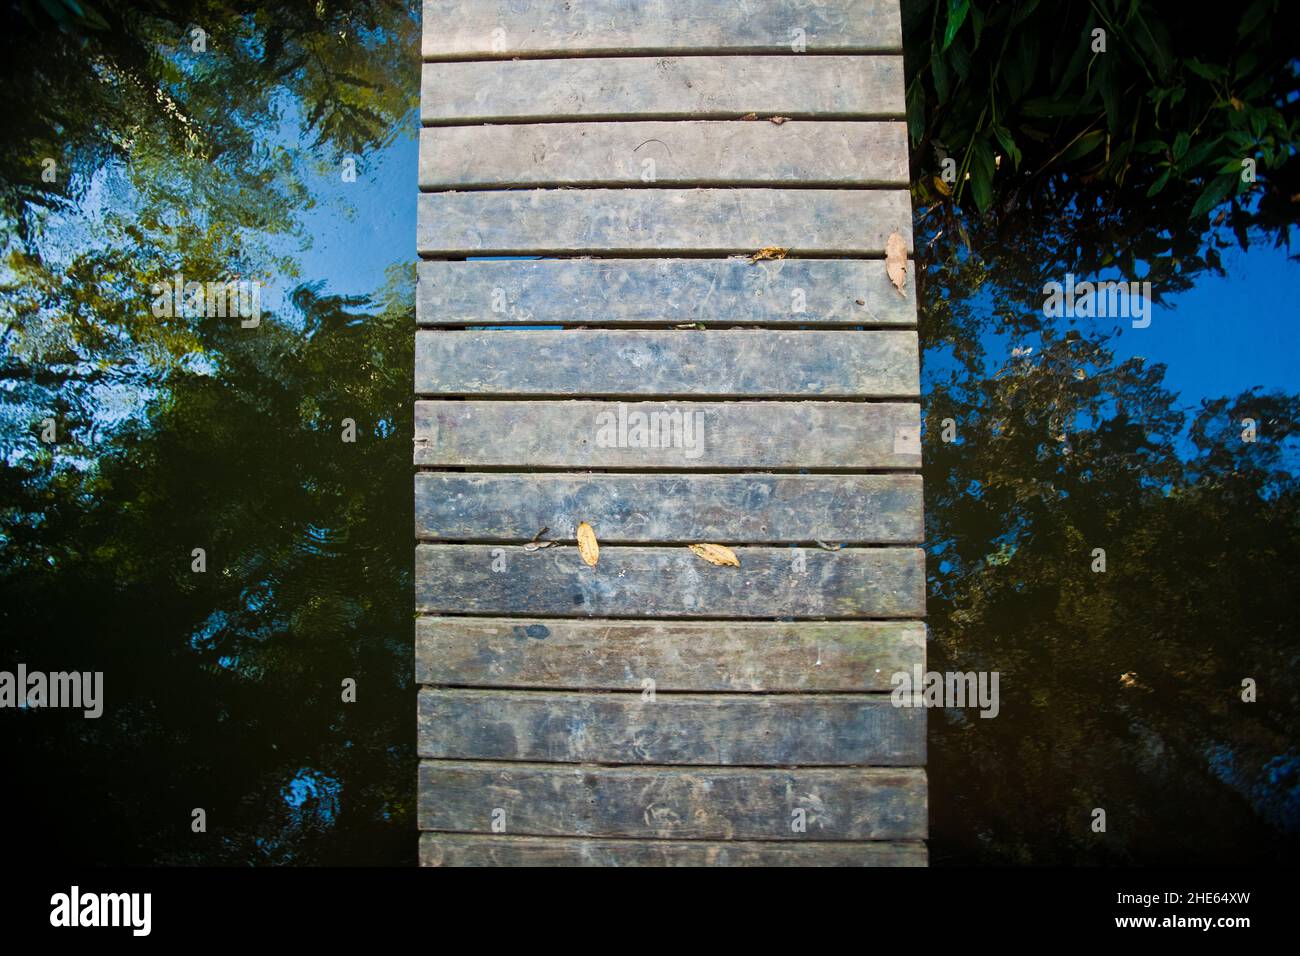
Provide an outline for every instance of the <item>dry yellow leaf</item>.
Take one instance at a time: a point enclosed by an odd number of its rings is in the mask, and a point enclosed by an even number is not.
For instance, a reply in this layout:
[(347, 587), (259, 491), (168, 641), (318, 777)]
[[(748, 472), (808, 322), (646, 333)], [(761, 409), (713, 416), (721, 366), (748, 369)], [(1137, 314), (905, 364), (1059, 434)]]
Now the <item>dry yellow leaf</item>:
[(933, 183), (936, 189), (945, 197), (951, 196), (952, 191), (948, 183), (938, 176), (933, 176)]
[(781, 125), (788, 121), (789, 118), (787, 117), (777, 115), (769, 118), (771, 122), (775, 125)]
[(772, 260), (783, 259), (786, 257), (788, 250), (781, 247), (763, 247), (749, 257), (750, 262), (753, 263), (763, 260)]
[(581, 557), (588, 566), (595, 567), (599, 559), (599, 546), (593, 529), (587, 522), (583, 521), (577, 526), (577, 543)]
[(887, 239), (885, 249), (886, 257), (885, 261), (888, 278), (895, 286), (901, 296), (906, 297), (904, 290), (906, 274), (906, 245), (901, 235), (897, 232), (893, 232)]
[(703, 543), (689, 545), (690, 549), (698, 556), (716, 566), (725, 566), (740, 567), (740, 563), (734, 552), (727, 547), (715, 544)]

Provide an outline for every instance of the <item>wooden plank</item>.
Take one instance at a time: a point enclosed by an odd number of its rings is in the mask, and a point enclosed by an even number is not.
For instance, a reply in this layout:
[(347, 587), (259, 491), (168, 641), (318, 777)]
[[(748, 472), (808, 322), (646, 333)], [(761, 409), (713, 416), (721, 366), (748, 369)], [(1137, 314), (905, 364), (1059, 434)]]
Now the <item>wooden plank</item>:
[(422, 758), (574, 763), (739, 766), (920, 766), (926, 762), (926, 709), (894, 706), (889, 694), (714, 694), (630, 693), (424, 688), (419, 693), (418, 750)]
[(736, 330), (421, 331), (416, 334), (415, 385), (416, 394), (585, 397), (599, 395), (688, 396), (694, 399), (742, 397), (897, 398), (920, 396), (918, 336), (911, 330), (838, 331)]
[(730, 121), (654, 122), (616, 123), (547, 123), (423, 128), (420, 135), (419, 185), (427, 189), (466, 188), (494, 186), (740, 185), (907, 186), (909, 171), (905, 123), (898, 122), (755, 122)]
[(416, 681), (421, 684), (550, 688), (576, 688), (642, 691), (645, 679), (653, 680), (657, 692), (688, 691), (754, 692), (775, 691), (890, 691), (892, 675), (925, 665), (925, 627), (917, 622), (628, 621), (554, 620), (451, 617), (418, 617), (416, 624)]
[(919, 406), (912, 403), (808, 402), (625, 402), (591, 401), (428, 400), (415, 403), (415, 465), (461, 466), (718, 470), (723, 469), (898, 469), (920, 467)]
[(424, 0), (422, 56), (425, 60), (501, 57), (722, 51), (797, 53), (800, 39), (808, 52), (849, 51), (901, 51), (901, 25), (896, 0), (790, 0), (756, 5), (719, 4), (714, 0), (583, 0), (571, 3), (518, 4), (517, 0)]
[(686, 841), (513, 836), (504, 834), (471, 834), (423, 832), (420, 837), (420, 866), (473, 867), (551, 867), (558, 866), (603, 867), (627, 866), (644, 867), (921, 867), (927, 864), (927, 850), (921, 842), (850, 842)]
[(426, 260), (418, 262), (417, 318), (421, 325), (537, 325), (702, 324), (842, 326), (915, 326), (914, 263), (908, 262), (907, 297), (899, 295), (888, 279), (883, 261), (795, 259), (752, 262), (742, 256), (728, 259), (622, 259), (462, 261)]
[(602, 538), (610, 544), (709, 542), (728, 544), (813, 543), (876, 544), (920, 543), (923, 539), (921, 475), (836, 475), (704, 474), (678, 475), (419, 472), (415, 478), (415, 537), (425, 540), (527, 542), (545, 527), (547, 540), (573, 543), (578, 522), (585, 520), (600, 528)]
[(799, 119), (903, 119), (905, 114), (903, 57), (890, 55), (632, 57), (424, 63), (421, 80), (421, 118), (424, 125), (516, 122), (651, 119), (740, 119), (754, 112), (762, 119), (776, 115)]
[(415, 553), (416, 608), (423, 612), (498, 615), (609, 617), (647, 616), (713, 618), (909, 618), (923, 616), (925, 595), (924, 551), (913, 548), (844, 549), (837, 551), (779, 548), (736, 548), (741, 568), (712, 566), (686, 548), (602, 547), (596, 569), (583, 564), (576, 547), (559, 546), (531, 553), (520, 547), (481, 545), (418, 545)]
[[(918, 840), (927, 837), (926, 772), (917, 768), (711, 768), (707, 769), (569, 766), (438, 761), (420, 761), (419, 825), (422, 830), (492, 833), (494, 811), (508, 834), (718, 840)], [(796, 832), (792, 824), (802, 816), (807, 831)]]
[(909, 194), (903, 190), (774, 189), (664, 189), (511, 190), (422, 193), (417, 204), (417, 249), (422, 256), (630, 253), (726, 255), (776, 246), (800, 255), (883, 255), (887, 236), (897, 231), (911, 249), (911, 211)]

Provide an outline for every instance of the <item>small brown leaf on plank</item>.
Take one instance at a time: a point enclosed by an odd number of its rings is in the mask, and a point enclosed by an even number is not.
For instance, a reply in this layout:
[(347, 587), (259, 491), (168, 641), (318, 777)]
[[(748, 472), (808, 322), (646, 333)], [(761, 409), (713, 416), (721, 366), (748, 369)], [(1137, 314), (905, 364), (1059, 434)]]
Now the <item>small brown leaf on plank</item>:
[(591, 567), (595, 567), (599, 559), (599, 546), (593, 529), (587, 522), (583, 521), (577, 526), (577, 542), (580, 554), (584, 562)]
[(740, 562), (732, 550), (724, 546), (709, 543), (689, 544), (690, 549), (699, 557), (716, 566), (725, 566), (740, 567)]
[(889, 279), (895, 286), (901, 296), (906, 297), (904, 290), (906, 274), (906, 245), (901, 235), (897, 232), (892, 232), (886, 242), (886, 269)]
[(779, 116), (772, 116), (769, 121), (776, 125), (781, 125), (788, 121), (789, 117)]
[(763, 260), (773, 260), (784, 259), (788, 253), (787, 249), (780, 247), (763, 247), (749, 257), (749, 262), (754, 263)]
[(754, 111), (741, 117), (742, 120), (757, 120), (757, 115)]

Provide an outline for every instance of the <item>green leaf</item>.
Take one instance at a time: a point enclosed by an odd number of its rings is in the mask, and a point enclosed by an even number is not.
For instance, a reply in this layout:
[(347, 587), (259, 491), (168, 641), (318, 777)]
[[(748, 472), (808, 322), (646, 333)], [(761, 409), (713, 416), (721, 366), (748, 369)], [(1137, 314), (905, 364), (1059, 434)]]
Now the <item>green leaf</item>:
[(1018, 100), (1033, 87), (1038, 65), (1040, 47), (1038, 35), (1034, 33), (1018, 37), (1014, 51), (1004, 67), (1004, 74), (1009, 95), (1012, 100)]
[(1172, 168), (1166, 168), (1162, 174), (1156, 179), (1148, 189), (1145, 195), (1149, 198), (1155, 195), (1161, 191), (1167, 183), (1172, 172)]
[(1267, 128), (1268, 121), (1262, 110), (1252, 110), (1249, 114), (1249, 124), (1251, 131), (1257, 139), (1262, 138)]
[(1157, 75), (1162, 76), (1168, 73), (1174, 62), (1169, 50), (1171, 45), (1169, 34), (1160, 21), (1148, 18), (1140, 12), (1134, 16), (1132, 24), (1126, 32), (1131, 32), (1132, 39), (1146, 58), (1155, 66)]
[(925, 133), (925, 96), (923, 87), (920, 82), (913, 82), (907, 95), (906, 101), (908, 127), (913, 146), (920, 145)]
[(970, 13), (974, 37), (974, 43), (972, 47), (972, 52), (978, 49), (984, 26), (985, 17), (978, 7), (972, 7)]
[(1239, 38), (1244, 38), (1251, 34), (1271, 11), (1273, 4), (1268, 0), (1257, 0), (1247, 10), (1238, 23), (1237, 33)]
[(943, 57), (936, 54), (931, 58), (931, 67), (936, 95), (939, 103), (945, 103), (948, 99), (950, 91), (950, 77), (947, 65)]
[(1185, 65), (1195, 74), (1205, 79), (1213, 82), (1222, 79), (1226, 74), (1226, 69), (1222, 66), (1205, 64), (1196, 59), (1192, 58), (1184, 61)]
[(1021, 152), (1014, 140), (1011, 133), (1006, 127), (998, 125), (994, 127), (994, 133), (1005, 152), (1011, 159), (1015, 168), (1019, 168), (1022, 156)]
[(967, 15), (969, 11), (970, 4), (969, 0), (949, 0), (948, 4), (947, 21), (944, 40), (941, 52), (946, 51), (951, 44)]
[(1081, 158), (1099, 147), (1104, 140), (1105, 133), (1100, 130), (1095, 130), (1080, 137), (1065, 153), (1062, 157), (1062, 163), (1068, 163)]
[[(1091, 54), (1089, 38), (1095, 22), (1093, 15), (1089, 14), (1079, 41), (1074, 44), (1074, 51), (1068, 61), (1058, 57), (1053, 58), (1052, 72), (1054, 77), (1059, 73), (1056, 83), (1055, 93), (1060, 96), (1083, 72), (1088, 59)], [(1063, 68), (1064, 72), (1059, 72)]]
[(1184, 131), (1178, 133), (1174, 141), (1172, 149), (1173, 160), (1178, 161), (1186, 154), (1190, 141), (1189, 134)]
[(1220, 176), (1211, 181), (1196, 202), (1191, 210), (1190, 217), (1194, 219), (1210, 211), (1227, 197), (1232, 190), (1239, 177)]
[(965, 47), (965, 43), (962, 37), (957, 37), (948, 52), (948, 57), (952, 67), (960, 82), (965, 82), (969, 74), (971, 63), (970, 57)]
[(1184, 169), (1193, 170), (1206, 160), (1219, 145), (1218, 140), (1205, 140), (1190, 149), (1182, 160), (1181, 165)]

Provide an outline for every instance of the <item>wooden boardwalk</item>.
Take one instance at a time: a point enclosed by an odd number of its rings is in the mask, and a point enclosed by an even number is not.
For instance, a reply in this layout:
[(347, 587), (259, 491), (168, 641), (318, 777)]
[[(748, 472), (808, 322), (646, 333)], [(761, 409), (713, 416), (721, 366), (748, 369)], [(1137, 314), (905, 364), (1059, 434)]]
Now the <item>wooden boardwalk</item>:
[[(421, 862), (426, 865), (925, 865), (927, 828), (925, 711), (891, 706), (891, 677), (925, 662), (918, 350), (910, 261), (905, 297), (890, 282), (882, 256), (893, 233), (912, 249), (898, 0), (580, 0), (425, 0), (419, 177), (415, 440), (416, 604)], [(702, 542), (730, 547), (740, 567), (712, 565), (687, 547)], [(576, 547), (580, 522), (593, 527), (601, 549), (593, 568)], [(786, 257), (750, 261), (757, 250), (775, 247)]]

